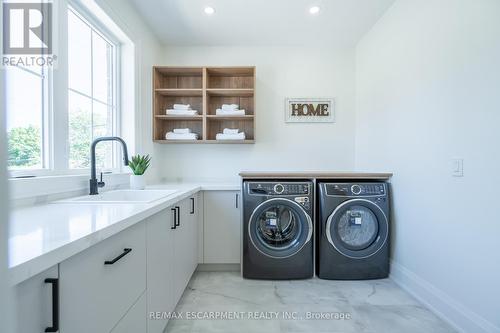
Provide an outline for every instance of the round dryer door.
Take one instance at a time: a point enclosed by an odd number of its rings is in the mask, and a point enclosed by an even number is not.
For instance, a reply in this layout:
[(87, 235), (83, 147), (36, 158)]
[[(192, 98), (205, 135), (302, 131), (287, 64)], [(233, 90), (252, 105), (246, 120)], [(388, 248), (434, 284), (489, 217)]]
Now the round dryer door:
[(255, 248), (263, 254), (273, 258), (286, 258), (292, 256), (301, 250), (304, 245), (311, 240), (313, 228), (311, 218), (299, 204), (291, 200), (282, 198), (275, 198), (266, 201), (256, 207), (251, 216), (248, 226), (248, 231), (250, 239)]
[(379, 206), (368, 200), (362, 199), (354, 199), (345, 202), (338, 206), (328, 218), (326, 228), (326, 236), (331, 245), (339, 252), (348, 257), (360, 259), (370, 257), (380, 250), (387, 240), (388, 234), (388, 221), (386, 216)]

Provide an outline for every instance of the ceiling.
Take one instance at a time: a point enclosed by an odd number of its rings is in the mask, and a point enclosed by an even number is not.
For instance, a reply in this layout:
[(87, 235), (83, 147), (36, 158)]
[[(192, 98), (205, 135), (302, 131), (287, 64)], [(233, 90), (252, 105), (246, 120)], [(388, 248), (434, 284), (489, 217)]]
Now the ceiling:
[[(354, 45), (375, 23), (395, 0), (130, 0), (161, 41), (167, 45), (200, 45), (209, 46), (246, 45), (323, 45), (327, 46)], [(215, 7), (216, 13), (210, 16), (204, 13), (205, 6)], [(319, 6), (321, 9), (318, 15), (311, 15), (308, 10), (312, 6)], [(321, 50), (310, 50), (315, 53)]]

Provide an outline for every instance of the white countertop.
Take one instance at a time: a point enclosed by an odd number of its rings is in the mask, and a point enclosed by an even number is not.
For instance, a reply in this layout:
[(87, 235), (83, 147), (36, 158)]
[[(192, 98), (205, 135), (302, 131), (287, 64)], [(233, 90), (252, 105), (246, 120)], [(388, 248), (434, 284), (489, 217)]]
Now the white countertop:
[(9, 264), (12, 284), (16, 284), (28, 279), (109, 237), (182, 200), (201, 190), (240, 190), (240, 184), (197, 183), (199, 184), (171, 183), (152, 186), (147, 187), (153, 189), (174, 189), (178, 191), (173, 194), (151, 203), (134, 204), (88, 204), (50, 203), (36, 206), (19, 208), (12, 211), (9, 222)]

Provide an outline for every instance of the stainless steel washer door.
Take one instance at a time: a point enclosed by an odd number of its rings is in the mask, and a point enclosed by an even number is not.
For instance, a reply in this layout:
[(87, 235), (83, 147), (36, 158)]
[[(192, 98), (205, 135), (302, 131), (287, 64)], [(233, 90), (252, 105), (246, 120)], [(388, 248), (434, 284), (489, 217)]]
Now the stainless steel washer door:
[(386, 216), (379, 206), (368, 200), (362, 199), (354, 199), (345, 202), (338, 206), (328, 218), (325, 231), (329, 243), (339, 252), (348, 257), (360, 259), (370, 257), (379, 251), (386, 242), (388, 235), (388, 221)]
[(280, 198), (274, 198), (264, 202), (255, 208), (250, 218), (248, 225), (248, 232), (250, 240), (256, 249), (265, 255), (274, 258), (286, 258), (292, 256), (301, 250), (304, 245), (311, 240), (313, 227), (312, 222), (310, 217), (300, 205), (295, 202), (288, 199)]

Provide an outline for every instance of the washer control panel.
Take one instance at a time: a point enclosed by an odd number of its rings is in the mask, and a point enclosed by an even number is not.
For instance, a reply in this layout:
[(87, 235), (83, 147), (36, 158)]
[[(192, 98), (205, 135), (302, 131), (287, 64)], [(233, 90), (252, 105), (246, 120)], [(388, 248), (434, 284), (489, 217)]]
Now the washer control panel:
[(326, 184), (326, 189), (327, 195), (336, 196), (382, 196), (386, 194), (386, 183), (335, 183), (333, 184)]
[(298, 183), (284, 182), (279, 183), (277, 182), (250, 182), (249, 185), (249, 194), (266, 195), (278, 195), (288, 196), (292, 195), (303, 196), (307, 196), (311, 193), (312, 189), (312, 183), (304, 183), (296, 182)]

